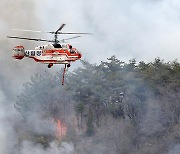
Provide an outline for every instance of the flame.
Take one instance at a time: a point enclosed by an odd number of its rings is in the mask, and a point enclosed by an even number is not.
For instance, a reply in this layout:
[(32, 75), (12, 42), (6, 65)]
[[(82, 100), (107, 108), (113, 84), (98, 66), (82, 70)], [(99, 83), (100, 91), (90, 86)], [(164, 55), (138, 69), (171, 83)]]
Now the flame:
[(61, 139), (66, 136), (67, 129), (65, 125), (58, 119), (57, 122), (56, 135), (57, 140), (58, 139)]

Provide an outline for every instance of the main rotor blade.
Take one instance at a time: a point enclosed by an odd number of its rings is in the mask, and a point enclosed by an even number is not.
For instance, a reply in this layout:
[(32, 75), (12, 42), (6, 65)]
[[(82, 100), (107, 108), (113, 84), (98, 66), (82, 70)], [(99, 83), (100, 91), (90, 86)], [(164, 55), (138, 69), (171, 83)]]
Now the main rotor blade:
[(49, 42), (53, 42), (55, 41), (42, 39), (34, 38), (28, 38), (24, 37), (10, 36), (6, 36), (9, 38), (18, 39), (22, 39), (36, 41), (42, 41)]
[(72, 32), (57, 32), (57, 34), (88, 34), (92, 35), (92, 33), (84, 33), (78, 32), (80, 33)]
[(73, 37), (65, 39), (59, 40), (59, 42), (65, 43), (67, 39), (68, 40), (73, 39), (80, 37), (82, 36), (76, 36), (74, 37)]
[(60, 27), (55, 33), (56, 34), (59, 32), (57, 31), (61, 31), (65, 25), (66, 24), (62, 24)]
[(65, 39), (61, 39), (63, 40), (67, 40), (74, 39), (82, 36), (76, 36), (74, 37), (69, 38)]
[(32, 32), (41, 33), (45, 33), (58, 34), (93, 34), (91, 33), (76, 32), (60, 32), (63, 28), (65, 25), (66, 24), (62, 24), (58, 30), (54, 32), (55, 31), (47, 31), (49, 32), (44, 31), (30, 30), (16, 29), (12, 29), (10, 30), (19, 31)]
[(39, 31), (33, 30), (29, 30), (17, 29), (12, 29), (10, 30), (16, 31), (20, 31), (31, 32), (44, 33), (48, 33), (50, 32)]

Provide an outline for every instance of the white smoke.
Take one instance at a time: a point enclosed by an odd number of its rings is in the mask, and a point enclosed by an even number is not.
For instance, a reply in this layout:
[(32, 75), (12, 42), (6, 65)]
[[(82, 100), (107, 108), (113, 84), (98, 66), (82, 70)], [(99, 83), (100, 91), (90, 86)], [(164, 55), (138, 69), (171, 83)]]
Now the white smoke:
[(136, 58), (140, 60), (152, 61), (154, 58), (159, 57), (169, 61), (180, 57), (179, 49), (180, 49), (179, 41), (180, 37), (180, 24), (179, 20), (180, 6), (180, 2), (176, 0), (125, 0), (114, 0), (110, 1), (106, 0), (93, 0), (89, 1), (79, 0), (74, 1), (68, 0), (59, 1), (57, 0), (52, 1), (50, 0), (38, 1), (37, 6), (37, 14), (44, 24), (45, 28), (49, 30), (53, 28), (57, 28), (63, 22), (67, 24), (63, 31), (79, 31), (92, 32), (93, 36), (85, 36), (77, 39), (80, 43), (73, 45), (78, 47), (82, 52), (84, 57), (92, 62), (97, 62), (104, 60), (112, 55), (117, 55), (118, 59), (127, 60), (131, 58)]
[(31, 153), (36, 154), (74, 154), (74, 147), (72, 143), (69, 143), (63, 142), (59, 145), (58, 143), (54, 142), (50, 143), (50, 147), (49, 147), (45, 149), (42, 145), (38, 144), (39, 145), (34, 145), (34, 143), (28, 141), (24, 141), (22, 145), (22, 149), (20, 149), (19, 154), (33, 154)]
[(14, 103), (15, 103), (17, 99), (17, 95), (22, 91), (23, 83), (29, 80), (31, 76), (35, 73), (40, 73), (44, 71), (46, 67), (36, 63), (32, 60), (24, 59), (20, 61), (12, 58), (12, 48), (17, 45), (23, 45), (27, 48), (33, 49), (37, 44), (36, 42), (31, 42), (27, 43), (27, 41), (11, 40), (7, 39), (7, 35), (11, 35), (24, 36), (28, 37), (28, 35), (31, 36), (31, 34), (26, 34), (18, 32), (11, 32), (10, 30), (11, 28), (28, 29), (35, 29), (39, 27), (40, 23), (37, 18), (35, 14), (35, 4), (30, 0), (13, 0), (5, 1), (7, 0), (2, 0), (0, 6), (1, 11), (0, 16), (0, 30), (1, 28), (0, 35), (1, 33), (0, 42), (0, 101), (0, 154), (10, 154), (15, 153), (19, 143), (17, 134), (16, 133), (16, 126), (22, 117), (18, 114), (14, 107)]
[(180, 144), (179, 144), (175, 146), (174, 147), (174, 148), (169, 151), (168, 154), (179, 154), (180, 152)]

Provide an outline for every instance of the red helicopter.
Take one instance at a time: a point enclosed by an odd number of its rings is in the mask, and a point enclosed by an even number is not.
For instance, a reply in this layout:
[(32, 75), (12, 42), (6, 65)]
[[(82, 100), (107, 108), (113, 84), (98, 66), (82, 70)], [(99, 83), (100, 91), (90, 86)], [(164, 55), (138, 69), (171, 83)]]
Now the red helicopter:
[[(18, 39), (22, 39), (34, 41), (38, 41), (49, 42), (53, 44), (48, 44), (40, 46), (38, 46), (33, 50), (25, 50), (24, 46), (20, 46), (20, 45), (13, 48), (13, 53), (14, 53), (12, 57), (20, 60), (24, 58), (25, 57), (34, 59), (37, 63), (38, 62), (45, 64), (48, 64), (48, 68), (50, 68), (55, 64), (63, 64), (65, 65), (63, 73), (62, 84), (63, 86), (64, 84), (64, 77), (66, 69), (66, 67), (70, 67), (71, 66), (70, 63), (75, 61), (81, 59), (82, 55), (77, 49), (72, 47), (72, 45), (65, 43), (65, 41), (73, 39), (80, 37), (81, 36), (75, 36), (70, 38), (59, 40), (58, 39), (58, 35), (65, 34), (91, 34), (89, 33), (81, 33), (67, 32), (63, 32), (61, 31), (65, 25), (66, 24), (62, 24), (59, 29), (54, 32), (53, 31), (47, 32), (45, 33), (49, 33), (54, 34), (54, 40), (50, 40), (33, 38), (22, 37), (12, 36), (6, 36), (9, 38)], [(38, 32), (42, 32), (42, 31), (22, 30), (16, 29), (12, 29), (15, 30), (23, 31)]]

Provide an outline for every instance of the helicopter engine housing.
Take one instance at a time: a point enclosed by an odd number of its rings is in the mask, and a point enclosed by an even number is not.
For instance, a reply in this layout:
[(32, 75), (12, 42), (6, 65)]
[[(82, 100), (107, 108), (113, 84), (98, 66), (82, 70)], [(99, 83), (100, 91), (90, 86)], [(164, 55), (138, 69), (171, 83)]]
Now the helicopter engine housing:
[(20, 59), (19, 60), (24, 58), (25, 54), (25, 50), (23, 46), (17, 46), (13, 48), (13, 56), (12, 57), (16, 59)]

